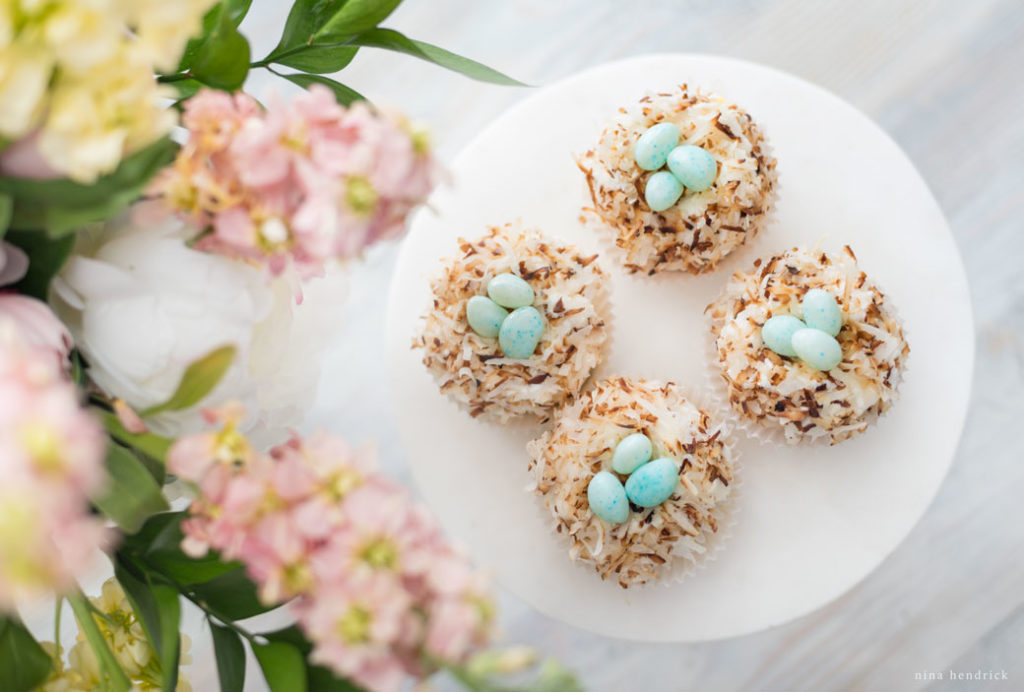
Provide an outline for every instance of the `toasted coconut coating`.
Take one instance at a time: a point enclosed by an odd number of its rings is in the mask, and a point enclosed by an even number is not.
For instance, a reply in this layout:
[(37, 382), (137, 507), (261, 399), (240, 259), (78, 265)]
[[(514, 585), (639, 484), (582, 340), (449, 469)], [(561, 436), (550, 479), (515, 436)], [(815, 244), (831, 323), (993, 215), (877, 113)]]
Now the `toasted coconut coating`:
[[(835, 444), (864, 431), (879, 415), (888, 410), (898, 398), (898, 388), (910, 349), (892, 301), (859, 269), (854, 253), (847, 245), (841, 253), (795, 248), (764, 260), (757, 260), (749, 271), (734, 273), (718, 300), (708, 306), (719, 364), (732, 407), (746, 419), (783, 432), (785, 440), (792, 444), (823, 439)], [(828, 372), (819, 371), (795, 358), (782, 357), (764, 346), (760, 329), (771, 316), (789, 314), (802, 317), (800, 303), (805, 293), (812, 288), (826, 289), (837, 300), (845, 322), (837, 337), (844, 354), (841, 363)]]
[[(607, 276), (598, 265), (596, 255), (583, 255), (576, 248), (553, 241), (534, 230), (520, 230), (517, 225), (491, 227), (479, 241), (459, 240), (459, 254), (444, 260), (444, 269), (432, 282), (433, 304), (423, 317), (423, 328), (412, 346), (424, 349), (423, 362), (436, 379), (441, 391), (468, 408), (472, 416), (486, 415), (501, 422), (517, 416), (532, 415), (542, 418), (577, 395), (600, 360), (607, 335)], [(525, 360), (505, 358), (496, 338), (484, 338), (473, 331), (467, 323), (465, 306), (470, 297), (486, 294), (486, 286), (492, 277), (509, 272), (526, 280), (535, 292), (534, 306), (545, 318), (545, 330), (533, 355)]]
[[(695, 274), (712, 271), (720, 261), (764, 228), (775, 204), (777, 182), (776, 161), (763, 134), (747, 112), (720, 97), (690, 89), (685, 84), (672, 91), (644, 96), (636, 105), (621, 109), (617, 117), (605, 128), (596, 146), (582, 155), (577, 162), (587, 179), (594, 206), (593, 212), (614, 232), (616, 245), (625, 251), (624, 266), (632, 272), (685, 271)], [(633, 157), (633, 145), (648, 128), (662, 122), (674, 122), (681, 130), (680, 144), (700, 145), (720, 163), (716, 182), (701, 193), (687, 190), (676, 204), (663, 212), (653, 212), (644, 201), (645, 184), (653, 172), (640, 169)]]
[[(577, 402), (561, 412), (553, 428), (527, 445), (535, 491), (554, 517), (556, 532), (569, 540), (569, 558), (592, 565), (603, 579), (614, 579), (623, 588), (681, 576), (713, 550), (728, 521), (729, 499), (734, 479), (734, 458), (724, 426), (685, 398), (676, 384), (614, 377), (599, 382), (581, 396)], [(628, 522), (617, 525), (606, 523), (590, 512), (587, 493), (589, 482), (598, 471), (610, 471), (613, 452), (619, 441), (633, 432), (644, 432), (653, 442), (654, 458), (671, 457), (680, 464), (679, 484), (670, 499), (648, 510), (634, 506)]]

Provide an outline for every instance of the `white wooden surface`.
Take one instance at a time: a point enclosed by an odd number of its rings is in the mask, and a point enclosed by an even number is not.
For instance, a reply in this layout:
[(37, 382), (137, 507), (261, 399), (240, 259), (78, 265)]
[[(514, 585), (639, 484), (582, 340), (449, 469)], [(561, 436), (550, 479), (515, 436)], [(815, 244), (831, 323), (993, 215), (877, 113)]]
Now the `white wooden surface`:
[[(894, 555), (859, 587), (823, 610), (776, 630), (727, 641), (695, 645), (636, 645), (588, 634), (540, 616), (506, 593), (501, 599), (504, 640), (531, 644), (576, 669), (590, 690), (806, 690), (1024, 689), (1024, 451), (1018, 424), (1024, 412), (1024, 195), (1024, 94), (1019, 79), (1024, 63), (1024, 5), (1018, 0), (880, 0), (844, 1), (750, 0), (408, 0), (385, 25), (488, 63), (529, 83), (542, 84), (603, 61), (639, 53), (678, 50), (729, 54), (785, 69), (832, 90), (877, 120), (906, 150), (932, 188), (952, 224), (971, 282), (979, 348), (971, 412), (951, 474), (924, 520)], [(323, 427), (354, 439), (377, 438), (385, 469), (408, 480), (385, 390), (383, 308), (396, 248), (375, 250), (353, 273), (351, 296), (343, 308), (348, 326), (326, 364), (318, 402), (305, 427)], [(432, 128), (440, 156), (449, 158), (489, 120), (526, 94), (523, 90), (479, 84), (404, 57), (364, 49), (340, 78), (376, 101), (397, 105)], [(258, 0), (244, 27), (260, 56), (276, 41), (286, 9), (272, 0)], [(980, 670), (1006, 670), (1009, 682), (948, 681), (949, 673)], [(248, 87), (259, 95), (272, 82), (282, 93), (288, 86), (256, 76)]]

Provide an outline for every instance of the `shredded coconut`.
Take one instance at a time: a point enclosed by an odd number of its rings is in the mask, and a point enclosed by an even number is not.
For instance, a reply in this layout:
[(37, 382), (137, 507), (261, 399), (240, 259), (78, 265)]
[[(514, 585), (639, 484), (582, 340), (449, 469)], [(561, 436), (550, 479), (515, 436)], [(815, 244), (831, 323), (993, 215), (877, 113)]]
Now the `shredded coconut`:
[[(684, 397), (676, 384), (614, 377), (601, 381), (582, 395), (576, 403), (562, 411), (553, 428), (527, 445), (536, 492), (553, 515), (557, 533), (569, 539), (569, 558), (592, 565), (603, 579), (613, 578), (624, 588), (660, 579), (680, 568), (693, 566), (708, 553), (710, 543), (724, 526), (734, 470), (732, 453), (725, 441), (725, 429)], [(653, 441), (654, 457), (671, 457), (680, 464), (680, 482), (672, 496), (657, 507), (645, 509), (634, 506), (628, 521), (618, 525), (607, 524), (589, 510), (587, 491), (590, 480), (601, 470), (612, 471), (611, 460), (617, 442), (633, 432), (643, 432)]]
[[(564, 404), (580, 393), (583, 384), (600, 361), (607, 336), (606, 319), (607, 310), (606, 275), (596, 263), (597, 255), (584, 256), (575, 248), (547, 239), (535, 230), (522, 231), (514, 224), (490, 228), (484, 237), (475, 241), (459, 239), (459, 254), (444, 261), (444, 271), (432, 281), (433, 306), (423, 317), (423, 329), (412, 345), (424, 349), (423, 361), (438, 382), (441, 391), (467, 407), (473, 417), (485, 414), (502, 421), (529, 414), (545, 418), (553, 408)], [(467, 324), (465, 306), (470, 297), (486, 294), (486, 286), (492, 277), (509, 272), (526, 280), (535, 291), (534, 307), (544, 316), (545, 328), (534, 355), (524, 360), (505, 358), (496, 339), (478, 336)]]
[[(713, 270), (722, 259), (756, 234), (766, 223), (775, 202), (777, 178), (776, 161), (765, 138), (748, 113), (719, 97), (689, 89), (685, 84), (671, 92), (645, 95), (634, 107), (620, 109), (619, 116), (605, 128), (596, 147), (582, 155), (576, 163), (585, 174), (595, 208), (583, 210), (595, 214), (616, 232), (615, 244), (626, 251), (625, 267), (633, 272), (684, 271), (697, 274)], [(633, 157), (634, 143), (649, 127), (662, 122), (672, 122), (681, 129), (680, 143), (701, 146), (720, 163), (717, 178), (710, 188), (700, 192), (686, 191), (674, 207), (655, 213), (646, 204), (643, 191), (652, 172), (639, 168)]]
[[(763, 261), (758, 259), (749, 273), (737, 272), (730, 279), (720, 297), (708, 307), (719, 362), (732, 407), (747, 419), (772, 428), (781, 426), (788, 444), (827, 438), (833, 445), (861, 432), (896, 401), (906, 359), (910, 350), (892, 304), (859, 268), (854, 253), (847, 245), (841, 253), (831, 254), (815, 249), (794, 249)], [(838, 366), (824, 373), (798, 360), (778, 355), (763, 345), (760, 328), (772, 316), (790, 314), (801, 318), (800, 304), (804, 294), (813, 287), (826, 290), (836, 298), (845, 322), (837, 337), (844, 357)]]

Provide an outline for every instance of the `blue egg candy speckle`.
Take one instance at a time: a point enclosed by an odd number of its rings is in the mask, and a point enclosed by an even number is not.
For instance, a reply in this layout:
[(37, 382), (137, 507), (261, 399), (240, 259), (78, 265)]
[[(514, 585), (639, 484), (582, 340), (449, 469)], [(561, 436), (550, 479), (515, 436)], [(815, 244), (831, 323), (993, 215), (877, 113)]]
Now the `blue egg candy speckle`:
[(473, 296), (467, 301), (466, 308), (467, 322), (474, 332), (483, 337), (492, 338), (497, 337), (502, 323), (509, 313), (489, 298), (484, 296)]
[(653, 126), (644, 132), (638, 139), (634, 146), (634, 159), (639, 167), (649, 171), (656, 170), (665, 165), (669, 152), (677, 145), (680, 135), (679, 127), (671, 123), (664, 122)]
[(842, 352), (840, 344), (832, 335), (818, 329), (810, 328), (804, 328), (794, 333), (792, 339), (792, 346), (797, 355), (803, 362), (820, 371), (827, 371), (837, 366), (842, 359)]
[(790, 357), (797, 357), (796, 353), (792, 346), (792, 338), (794, 333), (807, 327), (800, 319), (789, 315), (778, 315), (770, 318), (766, 321), (761, 330), (762, 340), (769, 349), (780, 355)]
[(501, 325), (499, 333), (499, 344), (506, 357), (516, 359), (525, 359), (531, 356), (539, 343), (544, 327), (544, 321), (538, 310), (531, 306), (518, 308), (509, 314)]
[(650, 176), (645, 187), (645, 200), (650, 209), (655, 212), (663, 211), (674, 205), (683, 193), (683, 187), (673, 174), (667, 171), (659, 171)]
[(487, 291), (490, 298), (497, 304), (505, 308), (513, 309), (531, 305), (534, 300), (534, 292), (530, 285), (520, 277), (510, 273), (503, 273), (493, 278), (488, 282)]
[(667, 163), (671, 172), (687, 189), (698, 192), (708, 189), (713, 184), (718, 172), (716, 160), (703, 148), (693, 145), (683, 145), (672, 149), (667, 158)]
[(612, 468), (617, 472), (623, 474), (631, 474), (638, 468), (646, 463), (651, 459), (653, 452), (651, 440), (642, 433), (633, 433), (622, 439), (615, 448), (612, 459)]
[(590, 510), (600, 519), (613, 524), (620, 524), (628, 520), (630, 512), (627, 496), (622, 484), (615, 475), (607, 471), (599, 471), (591, 480), (588, 486), (588, 502)]
[(838, 334), (842, 326), (842, 314), (835, 298), (827, 291), (820, 289), (810, 289), (805, 295), (801, 304), (804, 322), (808, 327), (820, 330), (834, 337)]
[(625, 484), (626, 495), (631, 502), (641, 507), (650, 508), (658, 505), (668, 499), (674, 492), (679, 480), (678, 475), (679, 469), (674, 459), (662, 457), (654, 460), (640, 467), (630, 475)]

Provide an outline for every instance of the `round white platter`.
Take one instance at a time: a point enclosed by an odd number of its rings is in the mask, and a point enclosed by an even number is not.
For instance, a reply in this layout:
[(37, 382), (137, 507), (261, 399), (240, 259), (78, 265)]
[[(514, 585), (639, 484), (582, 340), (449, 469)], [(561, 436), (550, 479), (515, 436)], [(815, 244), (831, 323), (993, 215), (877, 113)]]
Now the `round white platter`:
[[(973, 329), (966, 278), (954, 241), (937, 203), (907, 157), (877, 125), (838, 97), (791, 75), (746, 62), (704, 55), (653, 55), (605, 64), (536, 91), (496, 120), (453, 161), (453, 183), (432, 196), (432, 210), (418, 215), (401, 251), (390, 294), (387, 324), (390, 383), (403, 446), (420, 490), (450, 535), (503, 585), (547, 615), (600, 634), (638, 640), (682, 642), (735, 636), (775, 626), (820, 608), (858, 583), (892, 552), (924, 513), (951, 464), (966, 414), (973, 361)], [(900, 401), (890, 413), (861, 436), (835, 447), (791, 448), (738, 439), (743, 461), (738, 523), (718, 558), (680, 584), (626, 590), (569, 561), (536, 497), (524, 491), (529, 481), (524, 444), (543, 429), (535, 424), (500, 425), (478, 421), (441, 395), (410, 345), (422, 313), (431, 304), (429, 277), (440, 269), (440, 258), (455, 253), (457, 237), (478, 238), (487, 225), (515, 220), (599, 254), (610, 274), (614, 312), (611, 353), (596, 375), (618, 374), (672, 380), (696, 392), (705, 386), (705, 305), (716, 295), (731, 272), (754, 259), (799, 244), (820, 244), (826, 250), (852, 246), (863, 269), (889, 293), (904, 320), (912, 351)], [(652, 90), (663, 90), (685, 82), (724, 95), (750, 112), (774, 145), (781, 185), (776, 220), (753, 243), (711, 275), (630, 276), (620, 269), (618, 251), (579, 223), (580, 208), (590, 201), (573, 157), (591, 146), (614, 111)]]

